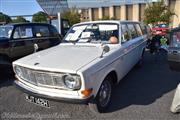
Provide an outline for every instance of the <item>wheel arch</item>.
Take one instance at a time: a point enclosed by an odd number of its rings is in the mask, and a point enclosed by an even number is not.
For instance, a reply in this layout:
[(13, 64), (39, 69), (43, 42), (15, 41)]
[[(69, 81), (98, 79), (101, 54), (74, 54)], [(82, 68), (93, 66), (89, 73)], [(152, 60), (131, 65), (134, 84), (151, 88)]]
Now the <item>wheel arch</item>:
[(111, 79), (111, 81), (113, 84), (114, 85), (118, 83), (118, 79), (117, 72), (114, 70), (113, 70), (109, 72), (104, 79), (104, 80), (108, 78), (109, 76)]
[(100, 84), (96, 87), (98, 88), (95, 93), (94, 96), (95, 94), (95, 98), (98, 93), (101, 85), (102, 85), (103, 81), (107, 79), (108, 77), (112, 78), (110, 79), (112, 83), (112, 85), (116, 85), (118, 82), (118, 76), (116, 71), (114, 70), (110, 70), (112, 71), (107, 72), (107, 74), (105, 74), (105, 75), (102, 79), (101, 83), (98, 83)]

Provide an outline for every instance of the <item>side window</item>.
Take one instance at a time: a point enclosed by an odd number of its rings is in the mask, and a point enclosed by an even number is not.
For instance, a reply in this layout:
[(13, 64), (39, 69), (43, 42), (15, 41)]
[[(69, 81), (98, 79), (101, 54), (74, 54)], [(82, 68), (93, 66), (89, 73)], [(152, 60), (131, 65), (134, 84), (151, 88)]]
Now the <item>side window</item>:
[(59, 37), (60, 36), (58, 31), (57, 30), (54, 26), (49, 26), (52, 38), (53, 37)]
[(141, 30), (142, 28), (142, 33), (145, 34), (147, 34), (147, 30), (144, 24), (140, 24)]
[(68, 29), (70, 28), (69, 22), (64, 20), (63, 19), (62, 25), (63, 23), (63, 28)]
[(35, 32), (34, 32), (36, 37), (48, 37), (49, 35), (49, 31), (48, 26), (34, 26), (34, 28)]
[(140, 24), (135, 24), (135, 26), (138, 36), (142, 36), (142, 31), (139, 25)]
[(179, 48), (180, 46), (180, 31), (176, 31), (178, 32), (175, 32), (172, 34), (171, 47), (174, 47)]
[(31, 26), (19, 26), (18, 28), (17, 26), (14, 32), (13, 37), (14, 39), (25, 38), (29, 38), (33, 37), (33, 34)]
[(128, 28), (131, 34), (132, 38), (132, 39), (137, 37), (138, 36), (135, 28), (133, 24), (127, 24), (128, 26)]
[(121, 42), (123, 43), (131, 39), (131, 37), (128, 31), (127, 25), (126, 24), (122, 24), (121, 27)]
[(152, 33), (151, 28), (147, 25), (146, 24), (147, 33), (150, 34)]

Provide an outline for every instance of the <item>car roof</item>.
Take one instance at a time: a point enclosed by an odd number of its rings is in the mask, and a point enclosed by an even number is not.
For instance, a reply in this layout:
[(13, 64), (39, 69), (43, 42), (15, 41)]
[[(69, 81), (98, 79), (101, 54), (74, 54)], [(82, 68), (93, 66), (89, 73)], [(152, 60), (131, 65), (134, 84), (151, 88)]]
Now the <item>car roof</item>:
[(32, 25), (32, 26), (36, 25), (40, 25), (49, 26), (51, 24), (43, 23), (9, 23), (11, 24), (1, 25), (4, 26), (15, 26), (28, 25)]
[(76, 25), (80, 25), (94, 23), (114, 23), (118, 24), (123, 23), (141, 23), (137, 21), (123, 20), (125, 21), (119, 20), (100, 20), (98, 21), (93, 21), (87, 22), (83, 22), (75, 24)]

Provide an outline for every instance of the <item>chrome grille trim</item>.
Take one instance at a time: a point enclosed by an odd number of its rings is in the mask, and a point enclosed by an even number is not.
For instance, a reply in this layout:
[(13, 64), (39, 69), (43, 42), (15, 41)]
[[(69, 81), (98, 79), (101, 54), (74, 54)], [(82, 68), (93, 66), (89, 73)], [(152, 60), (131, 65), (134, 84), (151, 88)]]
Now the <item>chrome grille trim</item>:
[(22, 75), (21, 79), (25, 81), (34, 85), (44, 87), (57, 88), (61, 88), (65, 89), (64, 82), (63, 84), (62, 76), (66, 74), (58, 73), (54, 73), (50, 72), (42, 71), (35, 70), (23, 67), (20, 67), (22, 72)]

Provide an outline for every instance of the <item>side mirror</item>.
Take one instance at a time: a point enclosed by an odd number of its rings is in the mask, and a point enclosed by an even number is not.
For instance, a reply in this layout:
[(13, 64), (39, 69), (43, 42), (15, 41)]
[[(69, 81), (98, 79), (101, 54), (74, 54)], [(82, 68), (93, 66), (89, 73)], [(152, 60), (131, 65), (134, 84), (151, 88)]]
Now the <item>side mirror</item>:
[(104, 45), (103, 48), (103, 52), (106, 53), (110, 51), (110, 49), (108, 45)]
[(104, 54), (109, 52), (110, 51), (110, 47), (107, 45), (102, 44), (102, 53), (100, 57), (101, 58), (102, 58)]
[(38, 50), (39, 49), (38, 44), (34, 44), (34, 52), (35, 54)]

